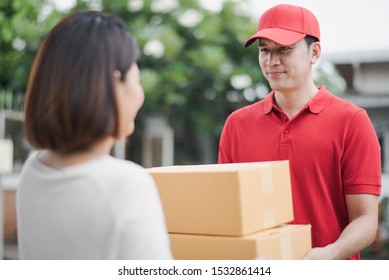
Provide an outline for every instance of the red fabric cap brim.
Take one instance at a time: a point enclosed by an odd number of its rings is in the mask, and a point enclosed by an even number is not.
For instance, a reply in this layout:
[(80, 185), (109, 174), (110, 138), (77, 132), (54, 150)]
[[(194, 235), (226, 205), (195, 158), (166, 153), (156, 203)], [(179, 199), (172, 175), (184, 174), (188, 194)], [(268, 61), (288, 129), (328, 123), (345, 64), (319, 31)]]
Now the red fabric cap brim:
[(254, 35), (248, 39), (244, 45), (246, 47), (247, 47), (253, 43), (253, 42), (259, 38), (265, 38), (273, 41), (281, 45), (285, 46), (289, 46), (294, 44), (298, 42), (306, 36), (306, 34), (296, 32), (284, 29), (276, 28), (266, 28), (268, 29), (263, 29), (259, 31)]

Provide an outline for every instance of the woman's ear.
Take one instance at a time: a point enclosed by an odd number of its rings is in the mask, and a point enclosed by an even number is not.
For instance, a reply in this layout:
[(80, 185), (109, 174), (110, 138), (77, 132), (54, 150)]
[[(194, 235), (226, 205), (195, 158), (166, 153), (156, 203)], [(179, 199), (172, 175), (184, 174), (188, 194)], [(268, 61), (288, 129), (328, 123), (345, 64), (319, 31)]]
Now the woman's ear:
[(113, 74), (114, 78), (114, 84), (116, 91), (119, 91), (123, 84), (123, 82), (121, 80), (121, 75), (120, 71), (116, 70), (115, 70)]
[(115, 79), (115, 81), (119, 82), (120, 80), (121, 82), (121, 74), (119, 70), (115, 70), (113, 74)]
[(313, 44), (312, 42), (311, 48), (312, 52), (311, 57), (311, 65), (313, 65), (317, 62), (321, 55), (321, 47), (320, 42), (314, 42)]
[(124, 84), (121, 80), (121, 75), (120, 71), (116, 70), (115, 70), (113, 74), (114, 78), (114, 80), (113, 84), (115, 88), (115, 92), (118, 93), (122, 91)]

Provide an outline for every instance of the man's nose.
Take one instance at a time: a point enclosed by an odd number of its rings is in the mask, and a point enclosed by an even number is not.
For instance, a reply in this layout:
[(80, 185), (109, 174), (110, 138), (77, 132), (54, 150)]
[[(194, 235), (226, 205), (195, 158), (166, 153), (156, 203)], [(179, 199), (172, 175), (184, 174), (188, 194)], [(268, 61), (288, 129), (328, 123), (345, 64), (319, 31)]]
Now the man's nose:
[(280, 59), (279, 54), (275, 51), (269, 51), (267, 58), (266, 66), (267, 65), (278, 65), (280, 63)]

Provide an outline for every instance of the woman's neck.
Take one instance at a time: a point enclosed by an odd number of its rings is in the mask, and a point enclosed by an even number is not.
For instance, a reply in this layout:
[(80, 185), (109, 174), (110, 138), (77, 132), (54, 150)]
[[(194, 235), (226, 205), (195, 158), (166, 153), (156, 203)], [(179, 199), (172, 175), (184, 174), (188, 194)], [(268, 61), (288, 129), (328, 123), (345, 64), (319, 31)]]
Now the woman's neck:
[(39, 159), (46, 165), (50, 167), (58, 169), (75, 165), (83, 163), (91, 160), (96, 159), (109, 154), (114, 144), (115, 140), (111, 137), (105, 139), (100, 141), (92, 146), (87, 150), (68, 154), (62, 153), (56, 151), (50, 150), (44, 150), (39, 153)]

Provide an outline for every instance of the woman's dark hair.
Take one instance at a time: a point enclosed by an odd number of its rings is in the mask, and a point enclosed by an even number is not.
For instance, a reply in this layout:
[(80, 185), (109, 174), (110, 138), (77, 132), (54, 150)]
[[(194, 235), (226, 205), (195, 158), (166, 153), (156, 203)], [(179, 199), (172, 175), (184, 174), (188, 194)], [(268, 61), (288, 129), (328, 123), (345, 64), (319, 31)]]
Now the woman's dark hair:
[(318, 39), (318, 38), (315, 37), (310, 35), (306, 35), (304, 38), (308, 47), (310, 47), (312, 43), (320, 41)]
[(25, 131), (28, 141), (37, 148), (49, 149), (64, 153), (68, 153), (85, 150), (93, 144), (108, 136), (118, 137), (119, 131), (118, 107), (115, 93), (114, 72), (118, 70), (121, 74), (120, 80), (124, 81), (126, 73), (134, 62), (138, 59), (139, 53), (135, 39), (130, 35), (122, 21), (111, 15), (93, 11), (88, 11), (69, 15), (62, 20), (49, 32), (39, 49), (32, 66), (26, 95), (25, 110)]

